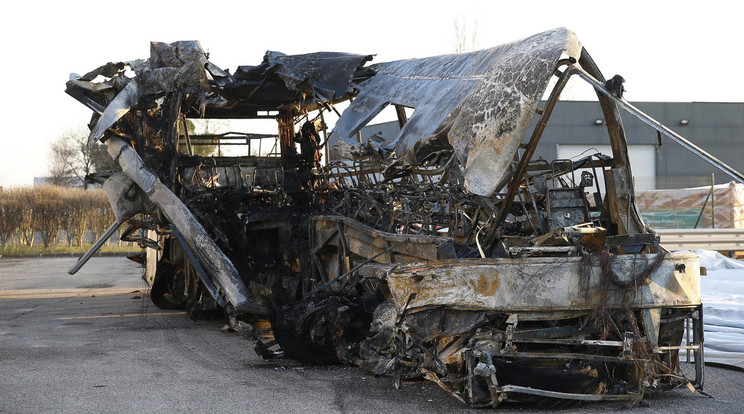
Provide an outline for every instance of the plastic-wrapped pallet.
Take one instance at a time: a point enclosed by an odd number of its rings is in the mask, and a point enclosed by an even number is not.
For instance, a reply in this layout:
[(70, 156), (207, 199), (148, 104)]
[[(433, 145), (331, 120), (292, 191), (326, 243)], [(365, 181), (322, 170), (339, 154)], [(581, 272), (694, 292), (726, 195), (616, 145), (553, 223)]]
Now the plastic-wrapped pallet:
[[(710, 186), (693, 188), (654, 190), (640, 192), (636, 193), (636, 203), (648, 227), (661, 229), (668, 228), (693, 228), (705, 204), (705, 208), (697, 228), (712, 228), (713, 199), (709, 197)], [(715, 185), (715, 228), (744, 228), (744, 185), (731, 182), (727, 184)]]

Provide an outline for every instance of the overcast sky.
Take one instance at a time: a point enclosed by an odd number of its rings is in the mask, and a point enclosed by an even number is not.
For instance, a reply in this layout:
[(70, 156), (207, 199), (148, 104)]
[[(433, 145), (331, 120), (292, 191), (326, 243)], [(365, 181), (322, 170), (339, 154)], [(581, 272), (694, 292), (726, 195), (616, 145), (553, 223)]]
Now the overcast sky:
[(167, 2), (149, 1), (107, 2), (82, 0), (55, 3), (11, 2), (4, 5), (0, 26), (3, 42), (0, 70), (2, 88), (1, 113), (0, 186), (32, 185), (33, 177), (47, 175), (48, 144), (66, 131), (88, 123), (91, 112), (63, 91), (70, 72), (84, 73), (110, 61), (120, 61), (149, 57), (149, 41), (199, 40), (215, 64), (232, 72), (238, 65), (258, 65), (267, 49), (292, 54), (320, 51), (338, 51), (377, 55), (373, 63), (454, 52), (454, 20), (464, 22), (470, 31), (477, 25), (478, 48), (486, 48), (561, 26), (573, 30), (607, 77), (620, 73), (626, 80), (626, 98), (632, 101), (744, 101), (742, 37), (742, 4), (732, 1), (623, 1), (619, 2), (503, 1), (329, 1), (190, 1)]

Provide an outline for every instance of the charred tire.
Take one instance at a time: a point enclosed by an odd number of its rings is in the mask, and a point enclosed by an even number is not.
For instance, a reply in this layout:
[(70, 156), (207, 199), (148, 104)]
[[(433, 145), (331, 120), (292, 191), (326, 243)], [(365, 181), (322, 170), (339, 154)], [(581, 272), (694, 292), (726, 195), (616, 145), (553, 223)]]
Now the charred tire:
[(152, 302), (159, 308), (166, 310), (180, 310), (185, 309), (187, 300), (184, 287), (184, 273), (181, 266), (176, 266), (169, 262), (162, 260), (158, 264), (156, 270), (156, 274), (150, 294)]

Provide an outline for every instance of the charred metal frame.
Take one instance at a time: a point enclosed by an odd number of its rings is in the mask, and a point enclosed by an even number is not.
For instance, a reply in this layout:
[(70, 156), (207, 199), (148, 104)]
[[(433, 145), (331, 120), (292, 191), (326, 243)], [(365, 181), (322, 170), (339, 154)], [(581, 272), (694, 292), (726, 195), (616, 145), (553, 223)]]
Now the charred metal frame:
[[(743, 176), (633, 107), (609, 87), (593, 60), (571, 32), (560, 28), (517, 42), (477, 52), (364, 66), (371, 56), (327, 53), (291, 56), (269, 51), (260, 65), (239, 67), (233, 75), (209, 62), (197, 42), (152, 43), (150, 61), (109, 64), (68, 81), (68, 93), (94, 111), (91, 140), (103, 139), (123, 172), (112, 174), (105, 186), (117, 216), (116, 227), (126, 222), (148, 231), (147, 278), (158, 306), (187, 308), (194, 318), (209, 312), (226, 314), (234, 327), (255, 336), (259, 353), (269, 358), (280, 354), (313, 363), (353, 363), (381, 375), (392, 375), (397, 387), (407, 378), (424, 376), (470, 406), (495, 406), (506, 400), (541, 398), (588, 401), (635, 401), (648, 390), (703, 386), (703, 335), (697, 258), (665, 252), (637, 213), (620, 107), (742, 181)], [(576, 74), (594, 87), (605, 118), (613, 157), (595, 153), (576, 161), (531, 160), (567, 80)], [(316, 168), (317, 154), (297, 154), (296, 145), (313, 119), (325, 122), (324, 111), (340, 114), (333, 134), (339, 151), (352, 157)], [(277, 134), (188, 134), (186, 117), (276, 119)], [(280, 157), (195, 157), (194, 145), (277, 137)], [(363, 144), (351, 138), (386, 105), (394, 105), (402, 132), (393, 142)], [(696, 377), (688, 380), (680, 370), (679, 351), (693, 351)], [(687, 345), (681, 345), (684, 321), (691, 321), (693, 333)], [(541, 109), (538, 103), (551, 77), (558, 79)], [(273, 337), (257, 333), (264, 317), (272, 323)], [(341, 115), (332, 105), (353, 98), (353, 104)], [(580, 168), (592, 168), (579, 179), (565, 180)], [(497, 156), (503, 171), (489, 165), (489, 154)], [(95, 252), (93, 248), (71, 269), (73, 273)], [(584, 189), (598, 186), (590, 205)], [(138, 75), (130, 80), (122, 72), (127, 65)], [(530, 121), (537, 115), (537, 123), (525, 143)], [(136, 214), (149, 216), (148, 224), (131, 218)], [(605, 177), (605, 195), (599, 188), (599, 173)], [(102, 84), (93, 83), (98, 74), (110, 79)], [(227, 175), (222, 188), (217, 168)], [(410, 119), (404, 108), (416, 109)]]

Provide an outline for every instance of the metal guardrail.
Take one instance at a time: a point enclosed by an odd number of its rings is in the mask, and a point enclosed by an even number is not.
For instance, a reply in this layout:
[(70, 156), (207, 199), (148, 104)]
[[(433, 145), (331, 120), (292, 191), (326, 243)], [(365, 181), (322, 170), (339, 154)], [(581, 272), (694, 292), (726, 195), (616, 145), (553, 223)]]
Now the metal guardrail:
[(720, 251), (744, 251), (744, 229), (653, 229), (660, 235), (660, 244), (669, 251), (701, 249)]

